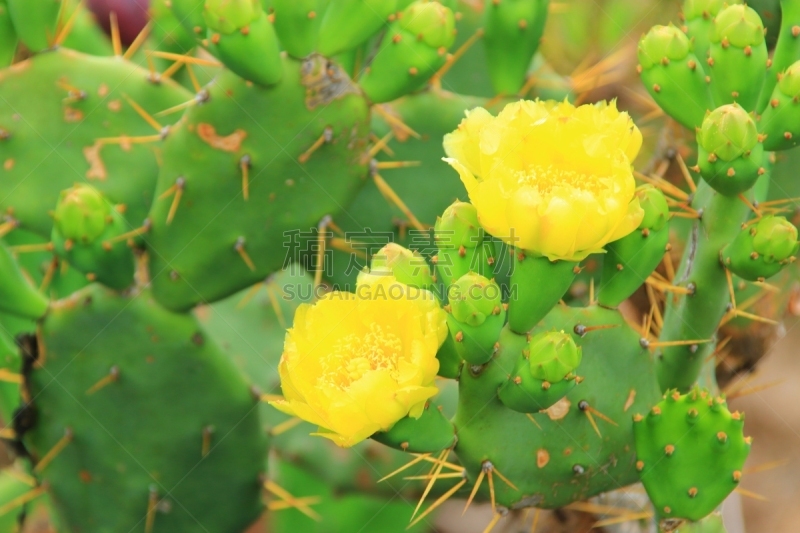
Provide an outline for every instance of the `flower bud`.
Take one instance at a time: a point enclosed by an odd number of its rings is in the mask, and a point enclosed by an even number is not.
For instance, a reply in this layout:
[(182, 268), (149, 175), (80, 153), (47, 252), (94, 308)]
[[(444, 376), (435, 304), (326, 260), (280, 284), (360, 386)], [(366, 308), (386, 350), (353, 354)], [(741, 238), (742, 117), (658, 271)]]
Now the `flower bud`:
[(435, 223), (435, 237), (438, 248), (458, 248), (462, 246), (469, 248), (476, 248), (482, 241), (484, 237), (484, 232), (478, 221), (477, 209), (471, 203), (456, 201), (447, 208)]
[(379, 250), (372, 258), (370, 265), (370, 273), (377, 275), (393, 275), (399, 282), (409, 286), (429, 290), (433, 290), (435, 283), (428, 263), (418, 252), (409, 250), (402, 246), (395, 243), (389, 243)]
[(400, 27), (415, 36), (430, 47), (435, 49), (442, 48), (448, 49), (453, 45), (455, 38), (455, 17), (450, 9), (435, 1), (424, 2), (418, 1), (410, 5), (403, 13), (399, 21)]
[(766, 137), (764, 144), (765, 149), (772, 151), (791, 149), (796, 146), (800, 137), (800, 61), (797, 61), (787, 68), (782, 74), (769, 99), (769, 103), (761, 116), (760, 125), (762, 132)]
[(783, 217), (766, 216), (755, 224), (742, 229), (735, 239), (723, 249), (721, 254), (724, 265), (735, 274), (744, 279), (752, 281), (768, 278), (776, 274), (787, 264), (793, 261), (799, 246), (797, 228)]
[(669, 208), (664, 195), (660, 190), (650, 185), (646, 185), (639, 187), (636, 191), (636, 195), (639, 199), (639, 203), (644, 212), (643, 218), (639, 226), (640, 229), (645, 229), (656, 231), (661, 230), (667, 223), (669, 219)]
[(726, 39), (733, 47), (741, 48), (758, 46), (764, 43), (764, 28), (760, 16), (751, 8), (742, 4), (735, 4), (722, 9), (715, 18), (714, 31), (711, 37), (711, 43), (718, 43)]
[(646, 69), (663, 62), (665, 58), (670, 61), (679, 61), (685, 59), (691, 51), (691, 44), (687, 36), (678, 28), (671, 24), (668, 26), (654, 26), (639, 43), (638, 48), (638, 58), (642, 67)]
[(714, 17), (728, 4), (728, 0), (685, 0), (683, 7), (683, 13), (684, 17), (687, 22), (698, 18), (709, 19)]
[(77, 183), (73, 188), (62, 191), (54, 214), (54, 225), (58, 232), (66, 239), (83, 243), (92, 243), (105, 231), (111, 209), (109, 203), (101, 193), (91, 186)]
[(262, 12), (262, 8), (259, 0), (206, 0), (203, 14), (209, 28), (214, 31), (226, 34), (230, 34), (240, 30), (247, 26), (258, 18)]
[(560, 382), (576, 370), (582, 360), (582, 349), (576, 345), (570, 334), (552, 331), (538, 334), (532, 338), (529, 344), (530, 355), (529, 361), (531, 373), (535, 378), (552, 383)]
[(500, 315), (502, 311), (502, 296), (499, 286), (493, 281), (475, 273), (468, 273), (457, 280), (448, 290), (448, 299), (453, 317), (459, 322), (475, 327), (481, 326), (491, 315)]

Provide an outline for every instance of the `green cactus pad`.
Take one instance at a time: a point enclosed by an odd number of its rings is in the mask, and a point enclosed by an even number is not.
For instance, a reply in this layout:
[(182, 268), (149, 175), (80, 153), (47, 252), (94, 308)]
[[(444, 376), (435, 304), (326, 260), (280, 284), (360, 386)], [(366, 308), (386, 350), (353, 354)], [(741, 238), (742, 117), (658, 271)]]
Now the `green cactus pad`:
[(50, 48), (57, 35), (57, 24), (62, 6), (65, 2), (61, 0), (6, 0), (7, 4), (16, 32), (20, 39), (31, 51), (38, 52)]
[(38, 319), (44, 315), (48, 307), (48, 300), (37, 291), (25, 278), (18, 264), (5, 244), (0, 241), (0, 310), (23, 318)]
[(419, 418), (406, 417), (397, 422), (389, 431), (375, 433), (371, 438), (379, 442), (397, 449), (411, 453), (434, 453), (452, 447), (456, 441), (455, 429), (451, 422), (445, 417), (441, 409), (434, 400), (427, 404)]
[(672, 390), (667, 392), (664, 399), (656, 405), (645, 416), (634, 414), (634, 429), (637, 461), (636, 466), (642, 481), (659, 517), (663, 519), (685, 519), (697, 521), (711, 513), (736, 487), (741, 477), (741, 471), (750, 449), (750, 440), (743, 436), (744, 415), (729, 412), (724, 399), (711, 395), (706, 391), (696, 388), (684, 395)]
[(754, 224), (742, 229), (738, 236), (721, 251), (721, 258), (726, 267), (738, 276), (750, 281), (764, 280), (776, 274), (783, 268), (795, 260), (795, 256), (800, 246), (797, 228), (783, 217), (778, 217), (767, 215)]
[(199, 39), (205, 36), (207, 27), (204, 15), (204, 8), (205, 0), (171, 0), (171, 8), (175, 16), (184, 27), (190, 35), (192, 35)]
[(381, 29), (394, 13), (397, 6), (397, 0), (336, 0), (329, 5), (322, 20), (320, 29), (318, 47), (319, 53), (329, 57), (355, 48)]
[[(164, 147), (164, 163), (160, 172), (156, 195), (168, 195), (154, 204), (149, 217), (153, 227), (146, 240), (153, 251), (151, 262), (154, 296), (170, 309), (186, 309), (199, 302), (217, 300), (259, 281), (305, 250), (302, 232), (314, 230), (323, 216), (336, 213), (353, 197), (367, 172), (367, 162), (363, 160), (369, 123), (367, 104), (343, 72), (317, 55), (302, 62), (285, 58), (283, 81), (270, 89), (250, 85), (231, 73), (222, 74), (209, 90), (207, 103), (193, 107), (170, 135)], [(301, 156), (320, 139), (326, 140), (307, 159)], [(183, 193), (173, 211), (174, 218), (168, 222), (179, 183)], [(278, 143), (277, 139), (291, 139), (288, 145)]]
[(209, 46), (211, 50), (231, 71), (248, 80), (266, 86), (270, 86), (279, 82), (283, 74), (283, 63), (280, 52), (280, 45), (275, 30), (266, 13), (259, 11), (259, 15), (247, 25), (229, 33), (221, 31), (216, 31), (209, 27)]
[[(557, 508), (636, 481), (631, 414), (646, 409), (658, 400), (660, 393), (653, 374), (653, 360), (639, 344), (639, 335), (628, 326), (618, 312), (595, 307), (580, 309), (557, 305), (534, 330), (533, 334), (555, 330), (578, 331), (572, 338), (582, 350), (583, 357), (576, 373), (586, 379), (546, 413), (537, 413), (529, 416), (509, 409), (498, 399), (497, 390), (512, 374), (526, 341), (525, 336), (503, 331), (498, 352), (487, 365), (464, 367), (459, 384), (459, 407), (454, 421), (459, 439), (455, 451), (473, 484), (487, 460), (520, 490), (515, 490), (495, 477), (494, 488), (497, 504), (511, 508), (530, 507)], [(478, 493), (485, 499), (490, 495), (485, 481)], [(602, 436), (597, 435), (589, 418), (591, 414)], [(608, 418), (610, 423), (593, 414), (593, 410)], [(594, 330), (591, 326), (611, 326)], [(517, 346), (508, 351), (503, 346)]]
[(771, 151), (786, 150), (796, 147), (800, 139), (800, 61), (797, 61), (784, 71), (780, 80), (775, 87), (768, 104), (760, 119), (759, 129), (766, 137), (764, 141), (764, 149)]
[(530, 255), (521, 250), (517, 250), (514, 255), (514, 262), (511, 273), (511, 293), (508, 304), (508, 312), (509, 326), (512, 331), (523, 334), (528, 331), (535, 325), (548, 313), (550, 309), (562, 299), (573, 281), (577, 272), (577, 263), (563, 260), (551, 261), (545, 257), (537, 257)]
[(452, 46), (455, 38), (455, 19), (450, 9), (435, 1), (428, 2), (419, 0), (410, 5), (397, 20), (391, 23), (372, 62), (359, 80), (359, 84), (372, 102), (381, 103), (394, 100), (404, 95), (423, 88), (430, 78), (445, 64), (448, 49)]
[(719, 12), (715, 18), (706, 70), (711, 78), (710, 87), (716, 106), (736, 102), (747, 110), (755, 110), (766, 75), (768, 52), (764, 36), (764, 28), (760, 18), (754, 10), (744, 5), (730, 5)]
[(703, 65), (693, 51), (689, 40), (681, 30), (674, 26), (669, 26), (655, 26), (639, 43), (638, 52), (641, 79), (647, 90), (660, 107), (670, 116), (685, 126), (692, 129), (700, 126), (707, 110), (714, 108)]
[(39, 462), (67, 435), (65, 447), (39, 470), (59, 512), (72, 530), (109, 533), (144, 528), (150, 501), (157, 505), (150, 512), (152, 533), (173, 532), (241, 531), (257, 518), (261, 511), (261, 482), (267, 443), (258, 421), (257, 401), (241, 374), (208, 338), (193, 317), (166, 312), (145, 292), (121, 298), (95, 285), (57, 303), (42, 325), (39, 355), (41, 366), (32, 371), (26, 381), (38, 412), (38, 422), (26, 435), (26, 443)]
[[(192, 95), (170, 79), (155, 83), (150, 80), (148, 71), (119, 58), (90, 57), (64, 48), (37, 55), (0, 72), (0, 141), (3, 153), (3, 178), (0, 182), (0, 210), (12, 213), (23, 227), (49, 238), (53, 221), (47, 213), (55, 208), (60, 192), (78, 182), (88, 181), (116, 204), (125, 204), (125, 217), (132, 229), (141, 225), (149, 209), (158, 172), (155, 143), (135, 143), (135, 137), (159, 135), (127, 102), (126, 97), (152, 113), (189, 100)], [(117, 139), (107, 143), (98, 139)]]
[(18, 43), (18, 38), (12, 22), (6, 0), (0, 0), (0, 68), (4, 68), (10, 64), (14, 58)]
[(327, 8), (329, 0), (274, 0), (273, 5), (275, 19), (274, 26), (282, 46), (288, 54), (296, 58), (303, 58), (315, 51), (321, 22)]
[(530, 64), (539, 46), (543, 33), (549, 9), (549, 0), (495, 0), (487, 3), (484, 9), (484, 40), (490, 76), (496, 93), (509, 95), (517, 93), (525, 82)]
[(606, 254), (603, 261), (602, 280), (598, 290), (598, 304), (608, 307), (616, 307), (629, 297), (641, 286), (662, 260), (669, 243), (669, 208), (663, 193), (650, 185), (638, 188), (636, 194), (645, 213), (638, 230), (623, 238), (606, 245)]

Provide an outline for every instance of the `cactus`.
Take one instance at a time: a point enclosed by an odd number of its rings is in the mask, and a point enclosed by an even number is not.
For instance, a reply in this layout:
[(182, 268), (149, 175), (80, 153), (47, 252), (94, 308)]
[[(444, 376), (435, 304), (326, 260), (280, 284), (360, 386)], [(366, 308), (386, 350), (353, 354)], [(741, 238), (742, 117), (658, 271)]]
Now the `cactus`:
[[(712, 362), (734, 346), (768, 337), (753, 325), (771, 326), (785, 305), (799, 242), (786, 191), (798, 188), (775, 151), (794, 148), (797, 136), (798, 64), (795, 3), (786, 1), (771, 65), (759, 11), (740, 3), (686, 0), (679, 25), (661, 19), (638, 43), (640, 80), (661, 111), (647, 110), (657, 128), (671, 120), (695, 132), (643, 136), (627, 100), (595, 102), (594, 83), (619, 82), (617, 55), (569, 76), (569, 56), (593, 39), (584, 36), (562, 47), (582, 21), (562, 16), (539, 53), (549, 11), (569, 9), (588, 20), (590, 10), (543, 1), (159, 0), (151, 3), (151, 32), (123, 51), (116, 30), (105, 39), (80, 3), (37, 0), (38, 11), (17, 0), (0, 0), (0, 63), (13, 65), (0, 71), (0, 380), (0, 437), (14, 454), (14, 464), (0, 474), (0, 530), (21, 526), (30, 512), (46, 513), (57, 531), (240, 532), (251, 526), (276, 532), (434, 531), (432, 515), (451, 496), (492, 504), (490, 531), (512, 510), (580, 506), (606, 512), (588, 499), (641, 482), (655, 511), (649, 525), (665, 531), (722, 531), (717, 509), (740, 481), (749, 446), (742, 414), (728, 411)], [(611, 18), (630, 24), (634, 12), (613, 0)], [(625, 28), (598, 28), (596, 41), (602, 46)], [(760, 301), (768, 278), (779, 290)]]

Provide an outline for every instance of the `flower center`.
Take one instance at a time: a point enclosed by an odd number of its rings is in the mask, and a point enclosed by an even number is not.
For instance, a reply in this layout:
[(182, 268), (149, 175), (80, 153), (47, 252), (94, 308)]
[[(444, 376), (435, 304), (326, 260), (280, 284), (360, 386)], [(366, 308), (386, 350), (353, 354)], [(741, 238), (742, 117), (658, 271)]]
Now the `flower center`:
[(607, 179), (596, 175), (579, 172), (550, 165), (529, 165), (526, 170), (521, 170), (517, 172), (519, 186), (527, 186), (535, 188), (543, 195), (551, 194), (554, 188), (560, 188), (567, 187), (597, 194), (607, 189)]
[(322, 362), (322, 373), (321, 380), (338, 388), (345, 389), (368, 373), (377, 370), (388, 370), (394, 379), (398, 377), (397, 363), (402, 347), (402, 343), (399, 337), (390, 332), (385, 331), (382, 326), (372, 323), (367, 334), (349, 334), (335, 343), (328, 355)]

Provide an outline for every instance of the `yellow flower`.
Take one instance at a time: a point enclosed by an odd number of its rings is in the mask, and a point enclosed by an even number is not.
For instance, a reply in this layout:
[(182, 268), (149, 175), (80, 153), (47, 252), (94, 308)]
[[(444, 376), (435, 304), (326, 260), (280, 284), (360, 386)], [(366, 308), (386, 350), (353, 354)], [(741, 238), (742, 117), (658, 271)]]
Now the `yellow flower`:
[(288, 330), (279, 369), (284, 400), (271, 402), (276, 408), (319, 426), (318, 434), (342, 446), (352, 446), (378, 431), (389, 429), (404, 416), (420, 417), (427, 400), (438, 392), (435, 381), (439, 366), (436, 353), (447, 334), (446, 315), (430, 292), (405, 286), (391, 276), (365, 274), (360, 275), (356, 293), (334, 292), (324, 296), (313, 305), (303, 304), (296, 311), (293, 327)]
[(553, 260), (562, 259), (577, 261), (602, 250), (605, 245), (632, 232), (640, 223), (643, 213), (634, 194), (636, 188), (631, 165), (641, 146), (641, 134), (627, 113), (617, 111), (615, 102), (575, 107), (567, 102), (541, 101), (521, 101), (507, 105), (495, 118), (482, 107), (469, 111), (457, 130), (445, 136), (444, 143), (448, 163), (458, 171), (486, 231), (510, 244)]

